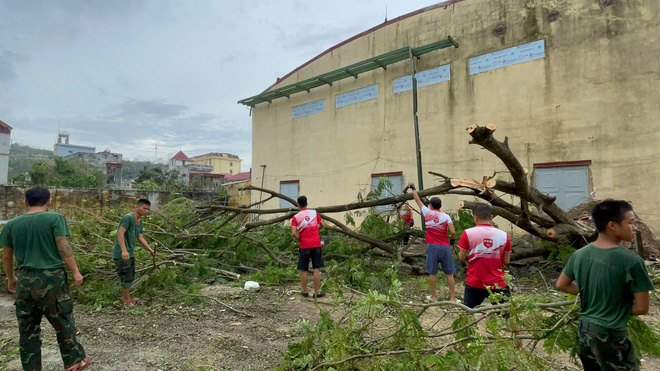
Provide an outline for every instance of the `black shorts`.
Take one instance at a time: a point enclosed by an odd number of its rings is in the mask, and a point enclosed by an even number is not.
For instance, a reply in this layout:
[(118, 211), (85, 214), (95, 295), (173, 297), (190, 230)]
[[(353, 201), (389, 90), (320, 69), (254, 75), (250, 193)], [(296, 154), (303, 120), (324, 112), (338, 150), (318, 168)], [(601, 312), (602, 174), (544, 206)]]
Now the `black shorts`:
[(321, 251), (321, 247), (317, 247), (315, 248), (299, 249), (299, 254), (298, 271), (307, 271), (309, 268), (309, 262), (311, 259), (313, 269), (319, 269), (324, 267), (324, 264)]
[[(485, 299), (489, 297), (490, 293), (487, 289), (474, 288), (466, 284), (465, 286), (464, 299), (464, 304), (470, 308), (473, 308), (481, 304)], [(494, 289), (490, 290), (495, 294), (497, 293), (501, 293), (508, 297), (512, 296), (508, 287), (507, 288), (498, 290)], [(505, 302), (505, 300), (500, 300), (499, 303)]]
[(135, 275), (135, 258), (131, 257), (129, 260), (125, 261), (122, 259), (114, 259), (115, 267), (121, 282), (121, 287), (126, 288), (130, 287), (134, 281)]

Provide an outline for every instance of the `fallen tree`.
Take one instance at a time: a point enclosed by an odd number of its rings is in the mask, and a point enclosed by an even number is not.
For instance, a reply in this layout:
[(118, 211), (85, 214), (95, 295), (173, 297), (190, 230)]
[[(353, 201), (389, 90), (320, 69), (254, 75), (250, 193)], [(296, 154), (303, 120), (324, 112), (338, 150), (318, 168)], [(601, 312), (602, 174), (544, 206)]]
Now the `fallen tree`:
[[(489, 202), (493, 207), (493, 214), (503, 218), (532, 235), (545, 240), (555, 242), (565, 240), (577, 247), (587, 244), (595, 233), (593, 228), (574, 220), (555, 203), (556, 198), (542, 193), (530, 184), (528, 177), (528, 170), (524, 168), (509, 147), (507, 137), (502, 142), (493, 137), (496, 127), (493, 123), (485, 126), (472, 125), (466, 129), (471, 138), (470, 143), (478, 145), (497, 156), (506, 167), (513, 181), (506, 181), (496, 178), (497, 173), (485, 177), (481, 180), (452, 177), (434, 172), (429, 173), (443, 179), (439, 185), (419, 191), (420, 198), (441, 195), (459, 195), (473, 197), (473, 200), (461, 200), (458, 205), (460, 209), (470, 209), (478, 202)], [(296, 200), (275, 191), (254, 186), (250, 186), (243, 189), (266, 193), (269, 197), (264, 200), (242, 208), (215, 204), (200, 206), (198, 210), (201, 221), (222, 217), (226, 222), (250, 215), (271, 215), (275, 217), (262, 220), (258, 218), (245, 224), (235, 235), (240, 235), (254, 229), (280, 223), (291, 219), (298, 212), (298, 208), (260, 208), (262, 204), (271, 199), (281, 199), (296, 205)], [(334, 225), (330, 230), (355, 239), (390, 254), (406, 257), (406, 252), (386, 241), (360, 232), (329, 216), (332, 213), (357, 211), (387, 205), (397, 205), (414, 199), (407, 187), (402, 194), (387, 197), (362, 199), (345, 204), (321, 206), (314, 209), (325, 219)], [(524, 257), (545, 252), (544, 248), (536, 248), (518, 255)], [(511, 195), (516, 202), (508, 202), (503, 199), (504, 195)]]

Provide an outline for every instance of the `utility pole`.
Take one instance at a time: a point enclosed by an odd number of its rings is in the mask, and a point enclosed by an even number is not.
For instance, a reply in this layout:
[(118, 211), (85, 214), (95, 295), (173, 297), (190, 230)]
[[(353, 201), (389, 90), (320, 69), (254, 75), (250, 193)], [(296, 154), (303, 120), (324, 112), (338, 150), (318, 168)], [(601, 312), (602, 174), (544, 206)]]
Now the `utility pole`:
[(153, 162), (157, 163), (158, 161), (157, 151), (158, 151), (157, 143), (155, 143), (155, 161)]
[[(409, 51), (411, 67), (411, 71), (413, 103), (413, 117), (416, 152), (417, 171), (418, 179), (418, 190), (424, 190), (423, 182), (422, 163), (422, 158), (420, 146), (420, 141), (418, 120), (417, 109), (417, 83), (415, 67), (415, 62), (412, 48), (409, 46)], [(424, 230), (425, 228), (425, 223), (424, 218), (425, 217), (421, 216), (421, 225)]]

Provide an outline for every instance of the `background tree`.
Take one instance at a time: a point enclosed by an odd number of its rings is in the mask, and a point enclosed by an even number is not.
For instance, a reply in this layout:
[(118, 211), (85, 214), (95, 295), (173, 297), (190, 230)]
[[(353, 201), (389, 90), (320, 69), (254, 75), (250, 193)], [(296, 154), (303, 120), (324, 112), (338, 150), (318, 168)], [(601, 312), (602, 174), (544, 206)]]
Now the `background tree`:
[(90, 166), (90, 165), (82, 161), (73, 161), (60, 157), (56, 156), (53, 161), (42, 161), (35, 163), (29, 171), (30, 181), (31, 185), (38, 185), (58, 187), (85, 188), (100, 188), (104, 187), (104, 177), (103, 172)]

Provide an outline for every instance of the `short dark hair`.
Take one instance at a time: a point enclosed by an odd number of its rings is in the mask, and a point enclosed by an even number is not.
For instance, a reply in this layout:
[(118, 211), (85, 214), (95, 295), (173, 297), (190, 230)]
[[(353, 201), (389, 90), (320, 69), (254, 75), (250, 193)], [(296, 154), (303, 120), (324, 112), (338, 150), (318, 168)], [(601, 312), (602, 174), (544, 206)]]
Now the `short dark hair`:
[(36, 187), (27, 190), (25, 194), (25, 200), (29, 206), (34, 207), (43, 206), (47, 204), (50, 199), (50, 192), (47, 188), (43, 187)]
[(151, 206), (151, 204), (149, 200), (144, 198), (139, 198), (136, 204), (138, 206), (144, 205)]
[(473, 207), (472, 211), (474, 216), (481, 220), (489, 220), (492, 216), (492, 208), (490, 204), (486, 203), (478, 203)]
[(308, 203), (307, 198), (306, 196), (301, 196), (297, 198), (297, 202), (300, 207), (307, 207)]
[(596, 228), (598, 232), (603, 232), (606, 228), (609, 222), (612, 221), (618, 224), (622, 222), (626, 213), (633, 210), (632, 205), (626, 201), (620, 200), (606, 200), (595, 205), (592, 210), (592, 217)]
[(441, 199), (437, 197), (434, 197), (430, 199), (430, 203), (433, 209), (439, 209), (442, 207), (442, 203)]

